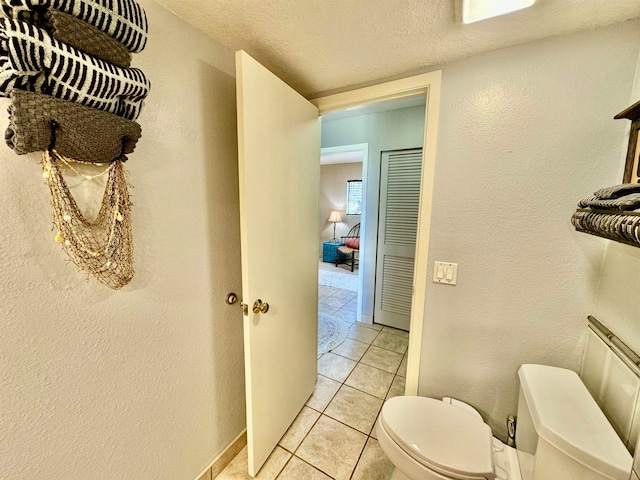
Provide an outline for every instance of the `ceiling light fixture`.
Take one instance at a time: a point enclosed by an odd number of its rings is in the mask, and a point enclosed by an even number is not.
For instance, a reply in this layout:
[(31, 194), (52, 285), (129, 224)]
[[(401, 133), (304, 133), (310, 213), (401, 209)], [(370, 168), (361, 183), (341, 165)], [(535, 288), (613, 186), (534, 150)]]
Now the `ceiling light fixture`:
[(535, 0), (458, 0), (458, 6), (461, 17), (462, 23), (467, 24), (506, 14), (530, 7), (535, 3)]

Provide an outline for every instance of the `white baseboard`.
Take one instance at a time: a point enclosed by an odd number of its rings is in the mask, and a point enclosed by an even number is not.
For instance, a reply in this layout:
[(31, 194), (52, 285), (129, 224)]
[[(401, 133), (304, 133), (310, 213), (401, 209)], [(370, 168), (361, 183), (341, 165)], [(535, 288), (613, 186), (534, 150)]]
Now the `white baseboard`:
[(373, 315), (360, 314), (359, 322), (370, 325), (373, 325)]
[(244, 429), (196, 478), (196, 480), (207, 480), (214, 479), (233, 459), (247, 444), (246, 429)]

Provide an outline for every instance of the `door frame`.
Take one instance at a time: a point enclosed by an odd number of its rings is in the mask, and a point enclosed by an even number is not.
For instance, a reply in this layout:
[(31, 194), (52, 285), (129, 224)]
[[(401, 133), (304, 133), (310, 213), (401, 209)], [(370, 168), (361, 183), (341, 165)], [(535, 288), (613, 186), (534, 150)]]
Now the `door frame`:
[[(362, 178), (362, 191), (366, 193), (366, 185), (369, 143), (362, 143), (360, 144), (351, 144), (332, 147), (325, 147), (321, 148), (321, 155), (337, 153), (341, 153), (359, 151), (363, 153)], [(364, 287), (364, 279), (361, 268), (358, 268), (358, 281), (357, 308), (356, 319), (362, 322), (362, 303)], [(363, 195), (362, 202), (362, 213), (360, 216), (361, 231), (364, 231), (365, 223), (365, 214), (367, 206), (367, 200), (366, 195)], [(360, 252), (364, 252), (366, 247), (365, 236), (360, 237)], [(371, 319), (367, 319), (366, 323), (372, 324), (372, 316)]]
[(413, 285), (413, 293), (409, 336), (408, 359), (405, 395), (418, 395), (418, 387), (424, 323), (428, 258), (436, 153), (439, 118), (442, 71), (439, 70), (423, 74), (331, 95), (320, 97), (310, 100), (319, 110), (320, 115), (383, 101), (422, 95), (426, 95), (423, 147), (423, 165), (421, 185)]

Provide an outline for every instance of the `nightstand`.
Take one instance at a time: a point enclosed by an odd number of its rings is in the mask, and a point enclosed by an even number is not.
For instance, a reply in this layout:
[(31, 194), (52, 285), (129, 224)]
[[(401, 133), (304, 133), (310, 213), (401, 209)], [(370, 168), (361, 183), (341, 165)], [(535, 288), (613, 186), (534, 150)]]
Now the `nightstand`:
[(335, 263), (336, 259), (336, 254), (340, 255), (339, 259), (344, 261), (344, 254), (337, 252), (337, 247), (344, 245), (343, 243), (339, 242), (323, 242), (323, 262)]

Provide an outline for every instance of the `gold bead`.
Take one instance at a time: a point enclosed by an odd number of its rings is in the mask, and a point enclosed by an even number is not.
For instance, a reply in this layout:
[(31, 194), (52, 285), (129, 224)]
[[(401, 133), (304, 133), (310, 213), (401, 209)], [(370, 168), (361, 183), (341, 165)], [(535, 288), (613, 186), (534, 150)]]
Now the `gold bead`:
[(62, 233), (59, 231), (55, 236), (54, 238), (55, 242), (60, 243), (63, 241)]
[(124, 218), (122, 214), (120, 213), (118, 213), (116, 217), (116, 218), (118, 222), (122, 222)]

